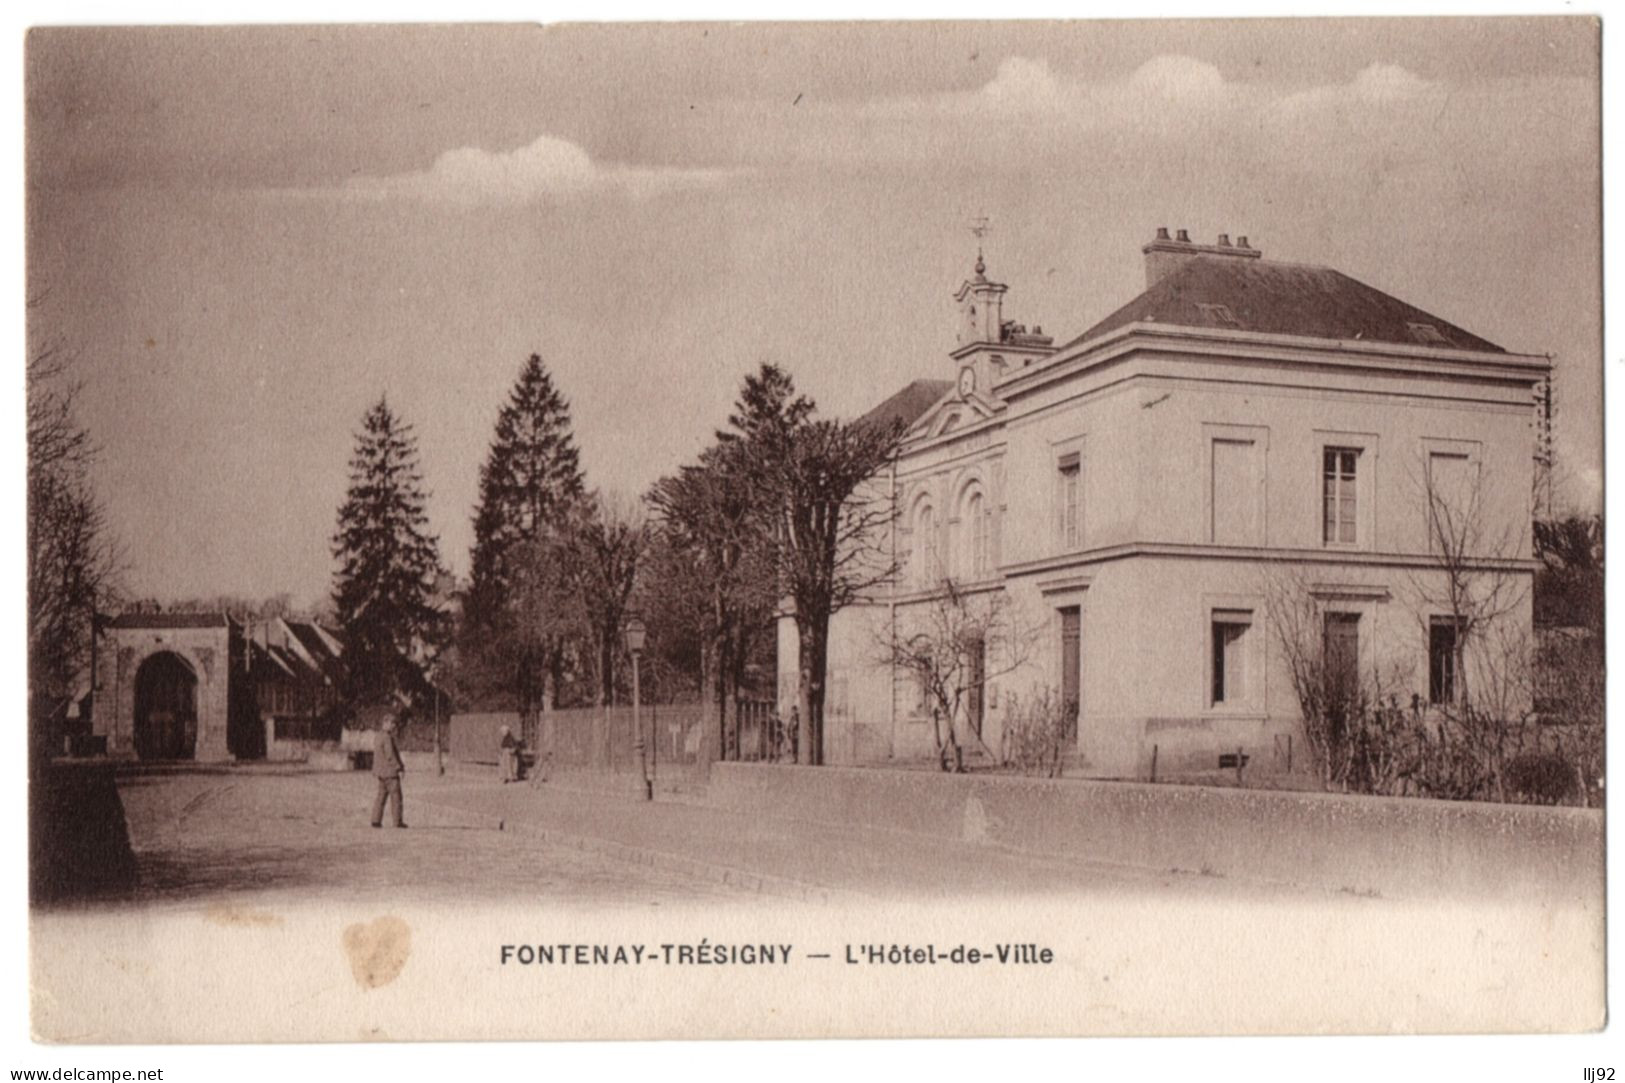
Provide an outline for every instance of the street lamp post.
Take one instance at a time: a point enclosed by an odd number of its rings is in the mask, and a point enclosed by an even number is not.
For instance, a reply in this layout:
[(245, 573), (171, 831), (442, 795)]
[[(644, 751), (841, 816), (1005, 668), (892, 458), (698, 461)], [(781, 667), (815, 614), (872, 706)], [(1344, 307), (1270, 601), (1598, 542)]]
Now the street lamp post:
[(633, 708), (634, 750), (639, 763), (645, 800), (652, 800), (652, 781), (649, 774), (645, 740), (641, 719), (640, 674), (640, 661), (646, 638), (646, 626), (640, 618), (634, 616), (626, 622), (624, 631), (625, 645), (632, 659), (633, 675)]

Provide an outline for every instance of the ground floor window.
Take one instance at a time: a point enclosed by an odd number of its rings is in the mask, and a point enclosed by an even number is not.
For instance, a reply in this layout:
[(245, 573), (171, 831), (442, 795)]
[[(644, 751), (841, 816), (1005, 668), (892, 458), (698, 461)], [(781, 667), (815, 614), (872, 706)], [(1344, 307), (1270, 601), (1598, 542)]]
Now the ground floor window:
[(1076, 736), (1081, 700), (1081, 606), (1069, 606), (1059, 609), (1061, 624), (1060, 642), (1061, 650), (1061, 691), (1064, 731), (1068, 737)]
[(1211, 705), (1215, 707), (1238, 706), (1246, 702), (1250, 680), (1248, 658), (1252, 624), (1252, 612), (1243, 610), (1213, 610), (1211, 624)]
[(1458, 684), (1457, 663), (1459, 632), (1459, 623), (1455, 618), (1447, 616), (1436, 616), (1431, 618), (1429, 630), (1429, 703), (1435, 705), (1455, 702)]
[(1357, 702), (1359, 691), (1359, 635), (1360, 617), (1358, 613), (1333, 612), (1325, 614), (1323, 630), (1323, 691), (1330, 705), (1348, 705)]
[(922, 718), (929, 717), (933, 710), (934, 698), (929, 677), (924, 671), (916, 669), (910, 671), (910, 688), (913, 697), (912, 714)]

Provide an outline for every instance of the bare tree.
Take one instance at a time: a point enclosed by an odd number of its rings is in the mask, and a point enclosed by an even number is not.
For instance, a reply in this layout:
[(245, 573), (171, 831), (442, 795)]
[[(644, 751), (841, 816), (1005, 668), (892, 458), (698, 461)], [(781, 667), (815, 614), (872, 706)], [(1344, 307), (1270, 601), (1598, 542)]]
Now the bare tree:
[(941, 770), (959, 773), (965, 771), (962, 735), (981, 744), (980, 734), (964, 723), (967, 710), (975, 708), (974, 698), (984, 696), (987, 683), (1021, 668), (1029, 659), (1038, 631), (1019, 621), (1004, 590), (968, 592), (948, 577), (929, 601), (904, 611), (896, 634), (882, 633), (877, 644), (881, 663), (910, 676), (931, 706), (935, 747)]
[(1465, 457), (1455, 457), (1456, 478), (1442, 477), (1430, 461), (1416, 485), (1426, 523), (1428, 558), (1410, 574), (1406, 605), (1415, 616), (1429, 665), (1419, 684), (1409, 666), (1372, 662), (1367, 669), (1338, 656), (1326, 622), (1337, 605), (1293, 569), (1276, 568), (1266, 575), (1265, 589), (1271, 627), (1301, 709), (1302, 723), (1322, 781), (1329, 785), (1366, 793), (1415, 793), (1452, 799), (1528, 799), (1521, 784), (1509, 786), (1509, 775), (1533, 777), (1537, 759), (1554, 754), (1533, 722), (1534, 650), (1529, 629), (1513, 624), (1527, 597), (1528, 570), (1517, 558), (1522, 543), (1518, 522), (1493, 523), (1476, 479), (1470, 476)]
[(895, 508), (871, 481), (896, 453), (901, 426), (812, 419), (759, 446), (756, 453), (756, 472), (774, 515), (772, 537), (778, 579), (791, 606), (799, 641), (797, 706), (801, 731), (797, 746), (799, 763), (815, 766), (824, 762), (823, 736), (830, 621), (835, 612), (867, 597), (876, 587), (893, 579), (897, 563), (880, 543), (894, 518)]
[(1531, 578), (1517, 567), (1526, 525), (1516, 519), (1497, 523), (1484, 504), (1485, 489), (1476, 470), (1466, 479), (1440, 476), (1438, 456), (1427, 461), (1417, 482), (1425, 514), (1430, 561), (1410, 577), (1424, 642), (1436, 635), (1449, 636), (1448, 673), (1430, 674), (1429, 699), (1435, 702), (1440, 721), (1434, 732), (1441, 741), (1453, 740), (1481, 777), (1478, 787), (1496, 800), (1507, 799), (1506, 766), (1539, 740), (1530, 725), (1533, 711), (1532, 645), (1527, 629), (1509, 629), (1505, 622), (1527, 602)]
[(53, 706), (74, 693), (90, 665), (96, 611), (115, 595), (123, 557), (88, 475), (97, 453), (89, 432), (78, 423), (75, 406), (80, 385), (71, 378), (69, 360), (53, 347), (36, 350), (27, 364), (28, 507), (27, 512), (28, 579), (29, 693), (31, 715), (54, 710)]
[(568, 575), (578, 601), (582, 629), (590, 645), (596, 681), (596, 699), (601, 706), (608, 706), (614, 698), (617, 664), (623, 652), (621, 640), (640, 570), (649, 529), (641, 504), (633, 500), (595, 492), (585, 499), (573, 514), (568, 531)]
[(1358, 792), (1391, 793), (1403, 788), (1407, 765), (1405, 751), (1415, 739), (1410, 730), (1417, 721), (1410, 672), (1405, 666), (1375, 662), (1363, 669), (1357, 658), (1343, 657), (1327, 640), (1328, 619), (1336, 610), (1334, 602), (1315, 587), (1300, 569), (1281, 566), (1264, 573), (1262, 587), (1269, 628), (1300, 708), (1301, 724), (1320, 781), (1330, 787)]
[(727, 430), (718, 433), (718, 442), (732, 454), (740, 491), (748, 495), (751, 544), (765, 555), (776, 598), (794, 619), (798, 632), (797, 757), (803, 764), (823, 763), (823, 720), (830, 620), (835, 612), (864, 598), (895, 575), (895, 562), (881, 545), (895, 510), (874, 480), (896, 454), (902, 425), (817, 419), (813, 401), (797, 394), (792, 378), (779, 367), (766, 363), (744, 382)]
[[(1453, 484), (1438, 475), (1432, 461), (1423, 464), (1422, 476), (1418, 480), (1425, 515), (1430, 558), (1428, 565), (1410, 577), (1425, 635), (1431, 628), (1434, 617), (1447, 617), (1454, 629), (1454, 699), (1463, 703), (1473, 702), (1472, 675), (1468, 662), (1472, 655), (1491, 645), (1492, 631), (1500, 620), (1517, 610), (1527, 598), (1528, 577), (1517, 574), (1515, 559), (1521, 548), (1522, 523), (1491, 523), (1483, 504), (1484, 489), (1478, 476)], [(1487, 659), (1492, 669), (1497, 660)]]
[(647, 500), (658, 516), (664, 569), (661, 583), (652, 586), (651, 594), (661, 599), (663, 611), (683, 610), (698, 633), (701, 693), (709, 706), (701, 745), (703, 758), (738, 756), (738, 701), (752, 644), (771, 627), (776, 592), (772, 551), (748, 475), (748, 442), (730, 439), (707, 450), (697, 463), (655, 483)]

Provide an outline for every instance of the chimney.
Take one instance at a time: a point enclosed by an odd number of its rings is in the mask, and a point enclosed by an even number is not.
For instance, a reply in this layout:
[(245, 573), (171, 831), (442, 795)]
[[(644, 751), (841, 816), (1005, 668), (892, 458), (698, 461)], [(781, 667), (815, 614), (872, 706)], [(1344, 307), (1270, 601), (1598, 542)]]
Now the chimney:
[(1145, 259), (1147, 290), (1197, 257), (1218, 257), (1232, 259), (1261, 259), (1261, 251), (1249, 247), (1245, 236), (1241, 236), (1237, 244), (1232, 245), (1228, 234), (1220, 234), (1216, 245), (1206, 245), (1190, 242), (1188, 229), (1178, 229), (1173, 240), (1168, 239), (1168, 229), (1159, 227), (1153, 240), (1142, 248)]

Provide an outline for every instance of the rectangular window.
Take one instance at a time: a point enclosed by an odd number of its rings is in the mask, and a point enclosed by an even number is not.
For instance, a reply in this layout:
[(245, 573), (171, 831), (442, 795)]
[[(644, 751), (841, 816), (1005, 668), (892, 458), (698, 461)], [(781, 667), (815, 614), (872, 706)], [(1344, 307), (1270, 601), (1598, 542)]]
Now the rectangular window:
[(1326, 613), (1324, 621), (1324, 667), (1329, 693), (1341, 699), (1353, 694), (1358, 685), (1359, 663), (1359, 627), (1360, 615), (1356, 613)]
[(1430, 547), (1435, 551), (1459, 551), (1468, 541), (1473, 528), (1472, 520), (1476, 512), (1478, 477), (1477, 461), (1466, 452), (1434, 452), (1429, 453), (1427, 479), (1428, 523)]
[(1239, 610), (1214, 610), (1211, 623), (1211, 705), (1216, 707), (1242, 705), (1246, 700), (1249, 682), (1248, 645), (1252, 622), (1252, 612)]
[(1211, 443), (1211, 540), (1217, 544), (1257, 544), (1261, 543), (1260, 470), (1258, 446), (1254, 441), (1216, 438)]
[(1359, 456), (1359, 449), (1329, 447), (1323, 451), (1323, 541), (1328, 544), (1354, 544), (1357, 540), (1357, 467)]
[(1454, 618), (1434, 616), (1430, 621), (1429, 636), (1429, 703), (1436, 705), (1452, 703), (1456, 700), (1457, 680), (1457, 653), (1459, 625)]
[(1061, 678), (1063, 722), (1065, 735), (1069, 738), (1076, 737), (1081, 698), (1081, 606), (1069, 606), (1060, 609), (1061, 625)]
[(1058, 493), (1059, 541), (1063, 549), (1070, 551), (1079, 547), (1081, 540), (1081, 456), (1076, 451), (1062, 455), (1058, 461)]

